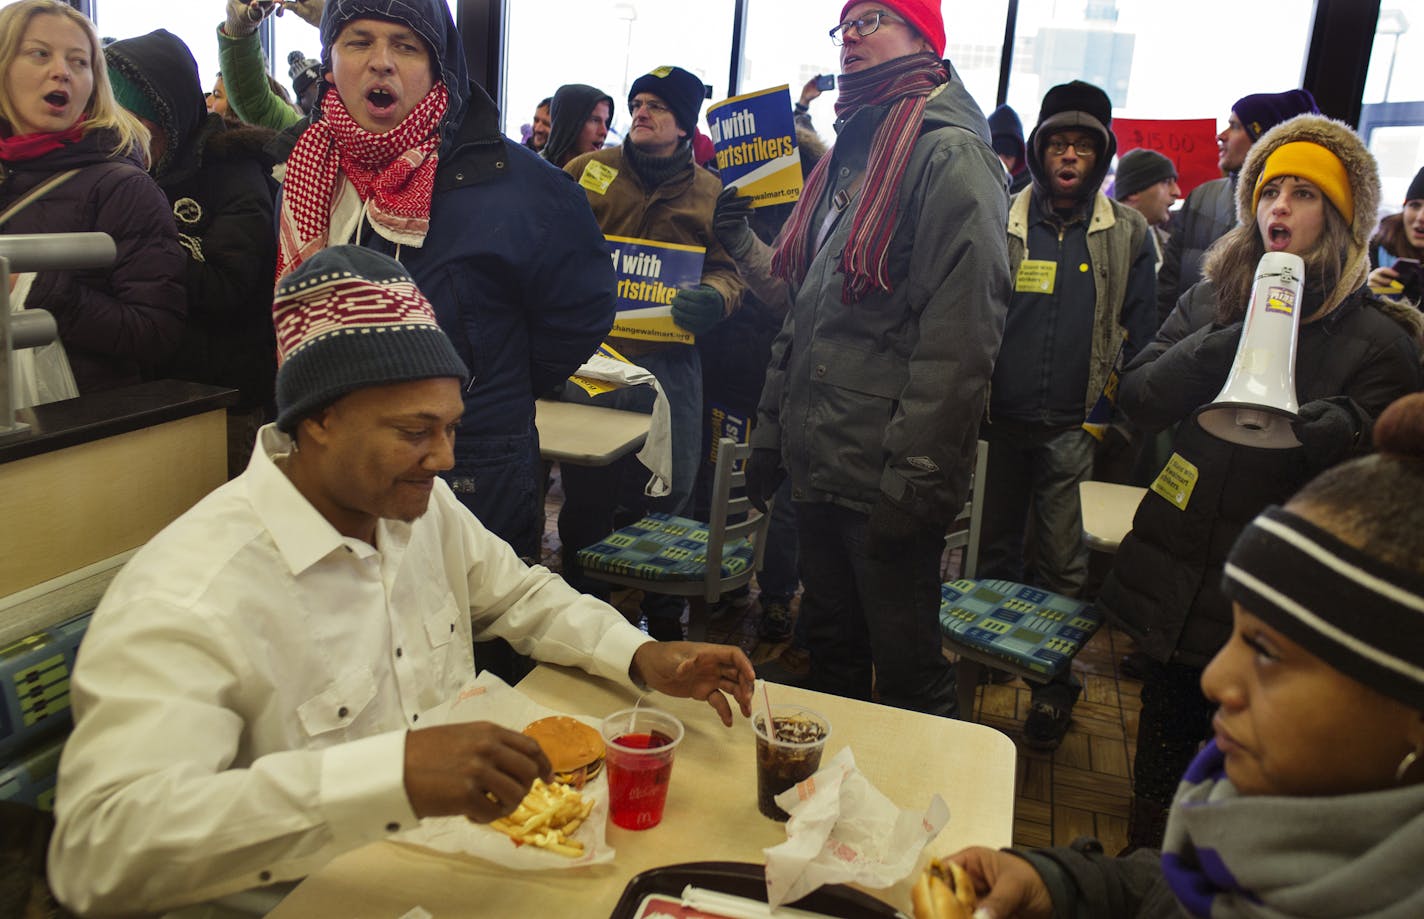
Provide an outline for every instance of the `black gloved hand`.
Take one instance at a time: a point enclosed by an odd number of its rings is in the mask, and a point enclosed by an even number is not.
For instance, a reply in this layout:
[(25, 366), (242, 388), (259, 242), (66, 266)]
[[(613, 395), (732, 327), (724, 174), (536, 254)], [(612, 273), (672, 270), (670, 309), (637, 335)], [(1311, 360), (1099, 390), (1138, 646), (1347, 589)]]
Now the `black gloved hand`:
[(767, 510), (767, 503), (775, 494), (786, 476), (786, 471), (782, 466), (779, 451), (768, 448), (754, 448), (745, 465), (746, 494), (751, 505), (764, 514)]
[(726, 187), (718, 196), (713, 221), (713, 229), (719, 241), (734, 259), (741, 259), (753, 246), (755, 239), (748, 222), (753, 213), (751, 198), (740, 194), (736, 186)]
[(903, 556), (916, 540), (924, 538), (934, 529), (931, 525), (882, 493), (869, 514), (865, 538), (865, 552), (869, 558), (884, 561), (894, 560)]
[(707, 333), (724, 318), (725, 308), (725, 301), (721, 293), (714, 288), (704, 284), (691, 289), (677, 291), (671, 302), (671, 317), (678, 326), (695, 335), (699, 335)]
[(1234, 361), (1239, 344), (1244, 322), (1238, 321), (1219, 328), (1215, 327), (1203, 336), (1196, 349), (1196, 356), (1201, 366), (1211, 368), (1220, 368), (1223, 380)]
[(1366, 426), (1363, 411), (1348, 397), (1338, 396), (1306, 403), (1300, 407), (1297, 420), (1291, 426), (1300, 441), (1307, 461), (1313, 471), (1321, 471), (1348, 458), (1356, 452)]

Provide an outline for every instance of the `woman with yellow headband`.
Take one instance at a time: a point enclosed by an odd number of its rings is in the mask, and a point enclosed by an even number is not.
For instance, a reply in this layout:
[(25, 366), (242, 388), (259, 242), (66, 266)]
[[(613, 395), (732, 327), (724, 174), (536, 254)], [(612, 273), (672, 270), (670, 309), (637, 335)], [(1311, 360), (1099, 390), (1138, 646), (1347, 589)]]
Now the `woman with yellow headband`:
[[(1303, 115), (1277, 125), (1254, 144), (1240, 172), (1237, 226), (1211, 247), (1204, 262), (1205, 280), (1191, 289), (1122, 376), (1119, 404), (1132, 421), (1149, 433), (1176, 426), (1171, 460), (1140, 505), (1100, 595), (1100, 604), (1154, 662), (1143, 685), (1128, 841), (1138, 847), (1158, 844), (1178, 780), (1210, 732), (1211, 707), (1198, 686), (1203, 668), (1231, 634), (1231, 605), (1220, 586), (1225, 554), (1248, 521), (1269, 504), (1279, 503), (1320, 471), (1372, 449), (1372, 422), (1390, 402), (1423, 386), (1420, 366), (1421, 318), (1418, 312), (1376, 299), (1365, 286), (1369, 265), (1367, 250), (1380, 194), (1375, 160), (1349, 126), (1317, 115)], [(1301, 447), (1273, 450), (1235, 445), (1209, 435), (1191, 419), (1196, 409), (1215, 400), (1233, 364), (1258, 262), (1266, 251), (1287, 251), (1303, 258), (1306, 272), (1294, 373), (1300, 416), (1294, 427)]]

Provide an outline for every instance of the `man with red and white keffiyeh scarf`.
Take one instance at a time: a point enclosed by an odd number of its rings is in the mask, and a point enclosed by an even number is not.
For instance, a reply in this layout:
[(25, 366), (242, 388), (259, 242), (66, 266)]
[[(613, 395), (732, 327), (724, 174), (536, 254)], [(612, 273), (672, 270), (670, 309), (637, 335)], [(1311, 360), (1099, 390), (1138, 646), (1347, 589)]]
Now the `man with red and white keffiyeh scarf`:
[[(615, 282), (601, 233), (580, 188), (500, 131), (497, 107), (468, 77), (462, 44), (445, 0), (328, 0), (320, 25), (325, 87), (311, 116), (280, 137), (288, 144), (279, 222), (279, 277), (327, 246), (355, 243), (399, 260), (425, 294), (472, 376), (455, 447), (455, 467), (443, 474), (457, 496), (486, 526), (527, 558), (538, 557), (543, 529), (542, 467), (534, 423), (534, 397), (555, 390), (597, 347), (612, 326)], [(520, 675), (513, 665), (480, 658), (510, 680)]]
[(986, 119), (943, 54), (946, 37), (938, 0), (846, 2), (831, 36), (842, 52), (836, 145), (817, 166), (778, 241), (773, 267), (793, 291), (792, 309), (775, 344), (751, 442), (755, 449), (747, 470), (749, 489), (762, 500), (789, 474), (796, 510), (813, 688), (868, 700), (873, 689), (882, 703), (949, 716), (956, 712), (954, 672), (942, 655), (937, 613), (943, 536), (967, 496), (978, 430), (1009, 297), (1004, 171), (991, 147)]

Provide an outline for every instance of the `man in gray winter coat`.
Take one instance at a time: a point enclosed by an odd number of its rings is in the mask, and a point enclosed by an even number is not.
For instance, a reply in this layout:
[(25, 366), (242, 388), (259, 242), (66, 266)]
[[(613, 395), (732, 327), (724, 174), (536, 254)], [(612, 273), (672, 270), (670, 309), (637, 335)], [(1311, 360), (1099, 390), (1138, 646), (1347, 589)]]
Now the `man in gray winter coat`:
[(813, 688), (868, 700), (873, 687), (884, 704), (949, 716), (955, 713), (954, 671), (942, 654), (937, 614), (943, 534), (966, 498), (987, 385), (1000, 340), (1009, 293), (1006, 241), (1007, 200), (1004, 170), (992, 150), (987, 122), (949, 63), (941, 60), (945, 30), (937, 2), (846, 3), (832, 39), (842, 47), (837, 143), (812, 174), (783, 234), (773, 265), (793, 290), (793, 305), (775, 344), (753, 434), (748, 490), (764, 500), (789, 473), (796, 508)]

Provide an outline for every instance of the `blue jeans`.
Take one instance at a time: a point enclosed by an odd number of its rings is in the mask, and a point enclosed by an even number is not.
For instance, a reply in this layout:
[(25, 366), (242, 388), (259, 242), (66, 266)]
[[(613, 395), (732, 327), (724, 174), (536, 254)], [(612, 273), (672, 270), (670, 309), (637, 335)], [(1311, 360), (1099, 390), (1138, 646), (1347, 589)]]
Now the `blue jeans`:
[[(597, 542), (617, 528), (651, 511), (679, 514), (686, 513), (701, 457), (702, 378), (698, 351), (694, 347), (674, 345), (637, 358), (635, 362), (655, 375), (669, 401), (672, 457), (671, 494), (660, 498), (648, 498), (643, 492), (651, 472), (631, 453), (605, 468), (561, 464), (561, 477), (565, 498), (558, 524), (562, 547), (563, 576), (576, 590), (607, 598), (609, 585), (584, 576), (577, 560), (577, 551)], [(631, 386), (591, 398), (579, 387), (568, 385), (563, 394), (564, 401), (651, 413), (655, 394), (650, 386)], [(684, 601), (680, 597), (648, 593), (642, 607), (649, 619), (680, 617)]]
[(832, 504), (807, 502), (796, 506), (802, 586), (801, 615), (808, 619), (807, 636), (811, 660), (810, 688), (869, 701), (873, 683), (882, 704), (949, 717), (956, 715), (955, 670), (942, 653), (938, 611), (940, 599), (939, 565), (944, 543), (943, 536), (917, 538), (896, 560), (871, 559), (864, 550), (868, 515)]
[[(1082, 537), (1082, 523), (1078, 484), (1090, 478), (1096, 441), (1078, 425), (1067, 428), (1001, 421), (981, 426), (980, 435), (989, 445), (980, 549), (977, 576), (1024, 582), (1072, 597), (1079, 597), (1088, 575), (1088, 551)], [(1032, 526), (1029, 549), (1033, 572), (1025, 571), (1025, 530), (1032, 512)]]

